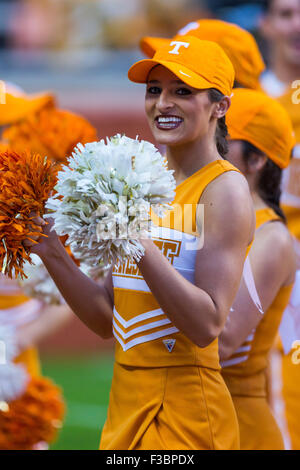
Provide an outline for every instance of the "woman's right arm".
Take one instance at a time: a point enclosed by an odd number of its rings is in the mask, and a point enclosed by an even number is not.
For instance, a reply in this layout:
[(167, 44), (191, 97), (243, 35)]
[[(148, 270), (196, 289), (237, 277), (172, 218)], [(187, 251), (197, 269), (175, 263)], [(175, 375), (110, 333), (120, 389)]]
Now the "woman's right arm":
[[(48, 237), (41, 237), (38, 244), (32, 245), (30, 242), (26, 244), (31, 246), (31, 251), (40, 257), (59, 290), (72, 311), (92, 330), (97, 334), (103, 338), (109, 338), (112, 336), (113, 298), (113, 292), (112, 277), (111, 270), (103, 282), (99, 283), (92, 280), (82, 273), (68, 254), (59, 239), (55, 231), (51, 231), (52, 224), (50, 220), (49, 223), (43, 227), (43, 232)], [(41, 218), (41, 225), (44, 225)]]

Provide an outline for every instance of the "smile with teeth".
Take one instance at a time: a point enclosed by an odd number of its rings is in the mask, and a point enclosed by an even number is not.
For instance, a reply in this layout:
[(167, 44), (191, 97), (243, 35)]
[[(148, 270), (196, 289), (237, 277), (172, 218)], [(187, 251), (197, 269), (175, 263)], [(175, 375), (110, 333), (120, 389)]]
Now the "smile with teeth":
[(165, 116), (161, 115), (161, 116), (156, 117), (155, 122), (156, 122), (156, 126), (160, 129), (166, 130), (170, 130), (178, 128), (183, 121), (183, 119), (177, 116)]

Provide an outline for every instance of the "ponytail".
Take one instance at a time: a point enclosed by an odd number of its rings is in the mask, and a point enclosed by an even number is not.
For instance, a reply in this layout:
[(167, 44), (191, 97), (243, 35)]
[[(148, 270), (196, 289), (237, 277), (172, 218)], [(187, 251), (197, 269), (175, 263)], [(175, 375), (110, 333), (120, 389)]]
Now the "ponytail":
[[(266, 163), (261, 171), (258, 181), (258, 194), (269, 207), (273, 209), (276, 214), (281, 218), (284, 223), (286, 223), (286, 218), (280, 206), (281, 189), (282, 169), (271, 160), (268, 158)], [(266, 155), (247, 141), (242, 141), (243, 147), (243, 157), (246, 164), (248, 163), (249, 158), (252, 153), (255, 153), (259, 155)]]

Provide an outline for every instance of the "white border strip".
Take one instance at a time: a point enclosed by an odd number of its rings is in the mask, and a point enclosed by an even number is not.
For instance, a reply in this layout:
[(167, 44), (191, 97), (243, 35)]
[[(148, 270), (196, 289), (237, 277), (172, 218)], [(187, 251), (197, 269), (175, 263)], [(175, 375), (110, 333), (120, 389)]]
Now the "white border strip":
[(113, 328), (113, 333), (115, 337), (122, 347), (123, 351), (126, 351), (131, 348), (139, 344), (145, 343), (162, 337), (167, 336), (171, 334), (176, 333), (179, 331), (176, 327), (172, 327), (167, 329), (156, 332), (151, 334), (136, 338), (132, 340), (125, 344), (122, 340), (118, 335), (114, 329)]

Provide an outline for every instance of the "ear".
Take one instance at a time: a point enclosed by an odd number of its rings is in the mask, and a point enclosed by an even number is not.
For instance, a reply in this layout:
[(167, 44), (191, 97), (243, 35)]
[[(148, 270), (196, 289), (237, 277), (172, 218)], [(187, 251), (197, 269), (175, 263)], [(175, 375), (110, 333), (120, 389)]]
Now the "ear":
[(253, 153), (250, 154), (247, 164), (248, 169), (249, 173), (257, 173), (261, 171), (265, 165), (268, 157), (265, 155), (261, 155), (253, 152)]
[(213, 117), (219, 119), (225, 116), (231, 104), (231, 98), (227, 96), (224, 96), (221, 101), (217, 103), (213, 112)]

